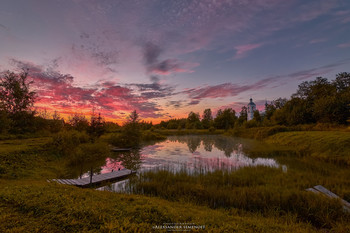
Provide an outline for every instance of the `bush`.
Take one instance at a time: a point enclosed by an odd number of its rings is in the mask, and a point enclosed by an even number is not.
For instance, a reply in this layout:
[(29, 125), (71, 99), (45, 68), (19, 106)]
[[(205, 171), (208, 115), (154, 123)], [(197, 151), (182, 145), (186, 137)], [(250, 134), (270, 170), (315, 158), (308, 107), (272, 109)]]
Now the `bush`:
[(88, 170), (90, 164), (94, 164), (97, 160), (102, 160), (102, 163), (104, 163), (104, 159), (109, 155), (110, 151), (108, 145), (105, 143), (99, 142), (97, 143), (87, 143), (81, 144), (76, 148), (75, 153), (74, 153), (70, 156), (68, 161), (69, 165), (74, 166), (79, 166), (83, 167), (85, 166)]
[(251, 128), (259, 126), (258, 125), (258, 124), (254, 118), (253, 120), (247, 121), (243, 123), (243, 127), (247, 128)]
[(73, 131), (62, 131), (54, 135), (50, 144), (50, 146), (54, 153), (55, 154), (59, 156), (66, 156), (71, 154), (75, 152), (76, 147), (83, 143), (86, 143), (90, 141), (90, 139), (88, 135), (84, 132), (80, 132), (72, 130)]
[(259, 128), (255, 135), (255, 139), (262, 139), (267, 138), (267, 137), (275, 134), (279, 132), (284, 132), (288, 131), (288, 128), (284, 126), (281, 126), (277, 125), (277, 126), (261, 128)]
[(138, 148), (141, 141), (141, 132), (139, 128), (137, 123), (129, 123), (125, 125), (124, 125), (120, 133), (118, 134), (113, 134), (109, 137), (108, 141), (111, 145), (122, 148)]
[(212, 126), (207, 130), (212, 133), (216, 131), (216, 130), (217, 129)]
[(143, 131), (142, 134), (142, 141), (146, 141), (159, 140), (165, 140), (166, 138), (166, 136), (160, 134), (155, 132), (149, 131)]

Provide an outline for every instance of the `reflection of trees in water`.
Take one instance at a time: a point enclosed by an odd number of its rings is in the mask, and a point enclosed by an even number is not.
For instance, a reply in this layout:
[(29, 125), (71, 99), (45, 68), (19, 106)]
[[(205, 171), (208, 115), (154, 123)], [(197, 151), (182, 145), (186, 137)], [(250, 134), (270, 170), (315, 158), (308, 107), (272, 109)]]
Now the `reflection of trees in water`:
[(178, 142), (183, 144), (187, 144), (189, 151), (192, 153), (196, 151), (200, 145), (203, 138), (196, 135), (187, 135), (185, 136), (170, 137), (167, 139), (171, 142)]
[(223, 151), (226, 157), (230, 157), (233, 152), (235, 151), (235, 146), (237, 149), (237, 146), (233, 141), (232, 139), (223, 137), (218, 137), (216, 141), (215, 139), (214, 145), (218, 150)]
[(116, 154), (112, 160), (111, 158), (112, 162), (114, 160), (116, 162), (121, 162), (121, 165), (125, 168), (132, 170), (137, 170), (140, 168), (141, 162), (141, 156), (140, 151), (139, 149), (135, 149), (131, 151), (119, 153), (121, 152), (116, 153)]
[(211, 137), (203, 137), (202, 139), (204, 147), (205, 150), (211, 152), (214, 144), (215, 142), (215, 140)]
[(195, 152), (200, 145), (201, 143), (201, 139), (198, 137), (189, 137), (188, 142), (187, 140), (187, 145), (189, 149), (189, 150), (191, 153)]
[(101, 174), (100, 173), (102, 169), (101, 167), (105, 164), (105, 157), (102, 157), (98, 158), (90, 160), (81, 159), (70, 163), (68, 167), (69, 171), (68, 173), (68, 177), (79, 177), (81, 178), (83, 174), (87, 173), (91, 173), (91, 169), (93, 173)]
[(241, 152), (242, 148), (240, 143), (236, 142), (231, 138), (222, 136), (200, 135), (188, 135), (184, 136), (170, 137), (167, 139), (172, 142), (186, 143), (191, 153), (195, 152), (200, 146), (202, 141), (205, 150), (211, 152), (213, 148), (214, 147), (221, 151), (223, 151), (226, 157), (230, 157), (233, 153), (237, 153)]

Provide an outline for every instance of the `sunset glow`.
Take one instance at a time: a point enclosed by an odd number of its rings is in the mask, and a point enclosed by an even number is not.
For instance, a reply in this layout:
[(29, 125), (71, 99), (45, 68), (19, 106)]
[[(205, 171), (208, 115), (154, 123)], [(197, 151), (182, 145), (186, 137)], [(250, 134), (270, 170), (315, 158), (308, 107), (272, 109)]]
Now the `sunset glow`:
[(64, 118), (74, 113), (91, 114), (93, 108), (107, 120), (121, 123), (131, 111), (136, 110), (142, 119), (155, 123), (172, 118), (186, 117), (190, 111), (202, 113), (205, 108), (211, 108), (214, 113), (220, 108), (231, 107), (238, 112), (252, 97), (261, 111), (265, 102), (281, 97), (290, 97), (301, 82), (320, 76), (333, 79), (337, 73), (350, 71), (350, 2), (346, 0), (314, 0), (310, 1), (294, 0), (287, 1), (269, 0), (250, 1), (242, 0), (223, 1), (199, 0), (188, 1), (134, 0), (127, 1), (95, 0), (48, 1), (44, 0), (2, 0), (0, 11), (0, 70), (20, 71), (24, 68), (29, 69), (29, 76), (34, 81), (32, 88), (38, 93), (35, 105), (38, 111), (59, 111)]

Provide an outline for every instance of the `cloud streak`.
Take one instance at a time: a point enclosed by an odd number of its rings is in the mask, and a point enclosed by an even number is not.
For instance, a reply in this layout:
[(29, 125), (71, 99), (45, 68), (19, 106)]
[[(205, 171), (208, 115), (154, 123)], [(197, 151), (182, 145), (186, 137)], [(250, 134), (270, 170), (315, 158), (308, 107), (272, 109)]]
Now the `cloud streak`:
[(105, 115), (111, 118), (118, 118), (115, 112), (122, 111), (128, 111), (137, 110), (142, 117), (151, 118), (158, 118), (163, 116), (161, 112), (163, 108), (151, 99), (162, 98), (172, 95), (173, 88), (168, 86), (164, 86), (156, 82), (149, 84), (130, 84), (122, 85), (112, 82), (101, 82), (91, 87), (80, 87), (75, 84), (74, 76), (62, 74), (51, 67), (46, 67), (27, 62), (12, 59), (11, 63), (15, 66), (20, 69), (24, 68), (29, 70), (29, 76), (34, 82), (33, 86), (38, 94), (36, 105), (54, 109), (59, 109), (70, 112), (75, 112), (80, 111), (84, 112), (89, 111), (94, 107)]
[(148, 42), (144, 45), (143, 52), (143, 56), (145, 65), (148, 73), (152, 74), (161, 75), (168, 75), (174, 73), (192, 73), (193, 71), (192, 69), (199, 65), (199, 63), (192, 63), (180, 62), (179, 60), (175, 59), (170, 59), (160, 60), (160, 56), (163, 50), (157, 45), (153, 43), (149, 42)]
[(236, 55), (235, 53), (234, 59), (239, 59), (243, 58), (247, 56), (249, 52), (262, 46), (264, 44), (262, 43), (258, 43), (256, 44), (250, 44), (240, 45), (235, 47), (236, 51)]
[(199, 104), (200, 100), (208, 98), (211, 99), (227, 97), (234, 97), (244, 92), (260, 90), (266, 88), (271, 84), (275, 84), (274, 88), (278, 87), (285, 84), (287, 82), (298, 80), (304, 80), (324, 75), (334, 70), (337, 67), (349, 63), (349, 60), (344, 60), (339, 62), (330, 64), (316, 68), (304, 70), (292, 73), (285, 75), (272, 76), (262, 79), (251, 84), (243, 85), (231, 83), (226, 83), (215, 85), (205, 86), (187, 89), (182, 92), (182, 93), (187, 95), (192, 101), (190, 102), (192, 105)]
[(350, 42), (346, 43), (343, 43), (338, 45), (337, 47), (342, 48), (349, 48), (350, 46)]

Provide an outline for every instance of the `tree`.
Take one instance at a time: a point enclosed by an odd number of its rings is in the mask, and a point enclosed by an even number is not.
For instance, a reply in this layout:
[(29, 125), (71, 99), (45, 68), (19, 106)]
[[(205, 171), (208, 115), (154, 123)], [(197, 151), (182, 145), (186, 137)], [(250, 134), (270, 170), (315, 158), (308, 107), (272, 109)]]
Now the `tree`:
[(199, 113), (195, 113), (191, 111), (188, 116), (186, 123), (186, 128), (189, 129), (198, 129), (202, 128), (202, 126), (200, 120)]
[(31, 110), (35, 99), (35, 92), (30, 91), (30, 86), (33, 82), (28, 80), (28, 72), (24, 71), (19, 74), (15, 74), (14, 72), (6, 71), (0, 78), (0, 111), (4, 111), (4, 114), (10, 119), (11, 125), (12, 126), (8, 126), (11, 132), (16, 133), (21, 133), (29, 131), (33, 129), (34, 111)]
[(10, 120), (6, 111), (2, 110), (0, 110), (0, 133), (3, 133), (8, 131), (10, 126), (11, 121)]
[(21, 112), (28, 111), (33, 105), (35, 97), (35, 92), (31, 91), (29, 86), (34, 82), (28, 82), (28, 72), (25, 71), (18, 75), (13, 72), (7, 71), (0, 79), (0, 103), (1, 101), (0, 107), (2, 108), (11, 115), (14, 115)]
[(138, 123), (139, 121), (139, 115), (136, 111), (135, 109), (133, 112), (131, 112), (127, 119), (129, 123)]
[(247, 122), (247, 107), (245, 106), (243, 106), (240, 112), (240, 115), (238, 119), (239, 124), (242, 125), (246, 120)]
[(55, 112), (52, 115), (52, 119), (50, 121), (50, 131), (53, 133), (57, 133), (63, 129), (64, 125), (64, 121), (61, 117), (59, 113), (57, 111), (53, 111)]
[(211, 127), (213, 120), (212, 113), (211, 109), (205, 109), (202, 117), (202, 124), (204, 129), (209, 129)]
[(273, 115), (274, 114), (276, 110), (281, 109), (284, 107), (288, 100), (285, 98), (279, 98), (269, 103), (271, 104), (266, 103), (265, 106), (265, 110), (264, 121), (270, 120)]
[(125, 147), (130, 147), (135, 148), (139, 146), (141, 139), (141, 131), (139, 121), (140, 121), (139, 116), (135, 109), (133, 112), (131, 112), (127, 119), (127, 121), (122, 128), (120, 141), (122, 146)]
[(102, 119), (100, 112), (97, 117), (94, 112), (93, 113), (90, 120), (90, 124), (88, 130), (88, 132), (92, 138), (97, 138), (104, 134), (105, 132), (104, 122), (103, 117)]
[(336, 79), (333, 82), (337, 90), (337, 92), (341, 92), (347, 90), (349, 90), (350, 86), (350, 73), (344, 72), (336, 75)]
[(214, 120), (214, 125), (219, 129), (223, 129), (228, 130), (229, 128), (233, 128), (235, 124), (235, 122), (237, 118), (235, 114), (235, 111), (231, 108), (226, 108), (224, 111), (220, 110), (219, 110), (215, 119)]
[(69, 122), (70, 124), (75, 130), (80, 131), (87, 131), (89, 127), (89, 123), (85, 116), (81, 113), (74, 113), (73, 115), (69, 117)]
[(253, 119), (258, 123), (260, 123), (262, 120), (261, 116), (258, 110), (256, 110), (254, 111), (254, 115)]

